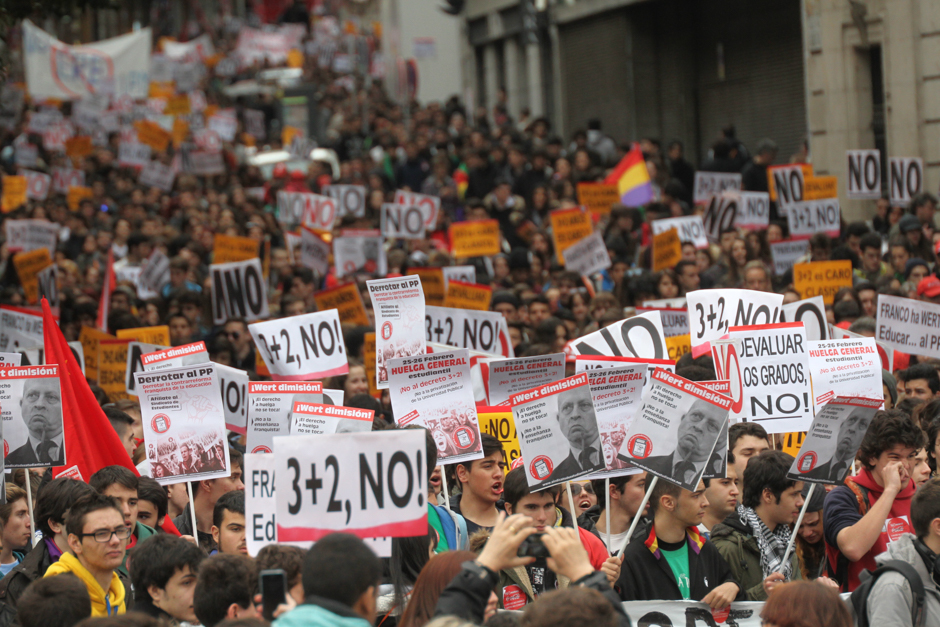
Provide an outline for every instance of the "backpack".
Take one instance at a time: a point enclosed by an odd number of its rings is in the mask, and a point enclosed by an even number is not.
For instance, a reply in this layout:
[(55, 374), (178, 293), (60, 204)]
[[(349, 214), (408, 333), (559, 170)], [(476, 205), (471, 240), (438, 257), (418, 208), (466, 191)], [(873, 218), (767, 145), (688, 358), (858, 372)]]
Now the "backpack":
[(926, 598), (925, 589), (921, 578), (912, 565), (900, 560), (887, 560), (873, 571), (863, 571), (860, 576), (860, 585), (850, 594), (850, 606), (854, 615), (856, 627), (870, 627), (867, 609), (868, 598), (873, 587), (881, 575), (890, 572), (898, 572), (906, 578), (912, 591), (914, 601), (911, 610), (913, 627), (923, 627), (925, 618), (925, 604)]

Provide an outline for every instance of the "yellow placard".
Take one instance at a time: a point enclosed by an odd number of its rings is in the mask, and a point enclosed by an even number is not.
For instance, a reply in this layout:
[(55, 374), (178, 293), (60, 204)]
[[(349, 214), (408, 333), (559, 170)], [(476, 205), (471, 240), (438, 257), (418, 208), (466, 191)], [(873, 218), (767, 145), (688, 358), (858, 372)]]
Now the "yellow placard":
[(408, 275), (416, 275), (420, 277), (425, 298), (426, 304), (430, 306), (443, 306), (444, 300), (444, 285), (442, 268), (437, 267), (410, 267), (407, 272)]
[(171, 135), (174, 147), (178, 147), (185, 141), (189, 131), (189, 123), (185, 120), (181, 118), (174, 118), (173, 127)]
[(314, 295), (315, 302), (319, 311), (324, 311), (335, 308), (342, 323), (349, 323), (362, 326), (372, 326), (362, 300), (361, 294), (356, 283), (349, 283), (340, 286), (319, 292)]
[(577, 185), (578, 200), (580, 204), (586, 207), (592, 212), (605, 215), (611, 211), (612, 205), (616, 204), (620, 202), (620, 196), (616, 185), (599, 183), (582, 182)]
[(449, 231), (453, 255), (457, 258), (464, 258), (494, 255), (500, 253), (500, 234), (498, 220), (488, 220), (461, 222), (450, 224)]
[(214, 235), (213, 254), (213, 263), (216, 264), (244, 261), (259, 257), (259, 242), (252, 238), (237, 236), (229, 236), (221, 234)]
[(168, 100), (175, 94), (175, 89), (174, 82), (150, 82), (148, 96), (151, 98), (160, 98)]
[(38, 276), (41, 271), (53, 264), (51, 257), (47, 248), (44, 247), (27, 252), (14, 254), (13, 261), (28, 303), (33, 305), (38, 304), (39, 296), (39, 281)]
[(90, 136), (76, 136), (65, 140), (65, 151), (67, 156), (73, 159), (79, 159), (91, 154), (94, 150)]
[(292, 49), (288, 51), (287, 58), (287, 63), (288, 67), (293, 68), (302, 68), (304, 63), (304, 58), (303, 54), (300, 50), (296, 49)]
[(99, 340), (98, 351), (98, 384), (107, 394), (111, 402), (131, 398), (126, 389), (126, 366), (128, 346), (132, 340), (128, 339)]
[(579, 208), (571, 208), (552, 211), (550, 217), (553, 238), (556, 255), (559, 263), (564, 264), (563, 250), (567, 248), (593, 233), (593, 227), (590, 215)]
[(159, 326), (146, 327), (118, 330), (116, 333), (118, 339), (124, 339), (157, 345), (162, 346), (171, 346), (168, 325), (161, 325)]
[(804, 200), (818, 200), (834, 198), (838, 198), (838, 178), (835, 176), (812, 176), (808, 177), (804, 177)]
[(513, 461), (521, 457), (521, 450), (512, 411), (507, 407), (478, 407), (478, 417), (481, 433), (487, 433), (500, 440), (502, 447), (507, 470)]
[(169, 98), (163, 112), (166, 115), (188, 115), (192, 111), (188, 94), (182, 94)]
[(364, 367), (369, 385), (369, 394), (377, 399), (380, 395), (380, 391), (377, 387), (376, 358), (376, 334), (373, 332), (364, 335), (363, 350)]
[(676, 228), (672, 228), (653, 236), (653, 252), (652, 271), (655, 273), (667, 268), (673, 268), (681, 259), (681, 242)]
[(847, 260), (818, 262), (794, 265), (793, 270), (794, 287), (804, 300), (821, 294), (826, 304), (833, 304), (835, 294), (843, 287), (852, 287), (853, 277), (851, 261)]
[(2, 178), (2, 198), (0, 198), (0, 203), (2, 203), (2, 212), (5, 213), (11, 212), (27, 203), (27, 178), (22, 175), (8, 176), (4, 175)]
[(443, 306), (453, 308), (485, 311), (489, 310), (492, 293), (492, 287), (477, 284), (453, 280), (448, 282)]
[(67, 194), (67, 203), (70, 210), (77, 211), (82, 201), (93, 197), (93, 191), (90, 187), (84, 186), (69, 186)]
[(153, 151), (160, 152), (164, 152), (172, 139), (172, 135), (156, 123), (149, 120), (137, 120), (133, 125), (137, 132), (138, 139), (139, 143), (150, 146)]
[(783, 440), (782, 451), (794, 457), (797, 457), (807, 432), (788, 432), (777, 436), (778, 438), (782, 436)]
[(814, 172), (812, 164), (801, 163), (799, 164), (791, 164), (780, 166), (772, 166), (767, 169), (767, 173), (769, 193), (769, 197), (771, 201), (776, 201), (777, 199), (775, 184), (773, 176), (773, 172), (778, 169), (798, 165), (802, 170), (804, 178), (804, 183), (807, 178), (813, 177)]
[(98, 381), (98, 366), (99, 344), (101, 340), (112, 340), (117, 338), (109, 334), (92, 327), (82, 326), (79, 336), (79, 340), (82, 345), (85, 361), (85, 370), (86, 378), (91, 381)]
[(668, 351), (669, 359), (676, 361), (683, 355), (691, 351), (691, 343), (689, 334), (683, 334), (665, 338), (666, 342), (666, 346)]
[(290, 126), (285, 126), (282, 130), (282, 146), (286, 147), (290, 145), (295, 137), (302, 137), (304, 134), (302, 130), (296, 127)]
[(205, 120), (209, 119), (219, 111), (220, 107), (216, 104), (208, 104), (203, 112), (203, 116)]

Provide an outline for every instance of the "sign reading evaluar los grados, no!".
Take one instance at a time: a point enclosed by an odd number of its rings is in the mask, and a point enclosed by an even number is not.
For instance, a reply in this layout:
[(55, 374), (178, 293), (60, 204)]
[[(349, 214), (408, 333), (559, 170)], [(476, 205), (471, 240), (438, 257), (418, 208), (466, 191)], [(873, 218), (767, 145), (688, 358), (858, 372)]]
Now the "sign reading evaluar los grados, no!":
[(216, 367), (211, 362), (197, 365), (135, 374), (147, 449), (147, 458), (150, 463), (152, 477), (163, 485), (230, 476), (229, 451), (226, 438), (225, 417)]
[(376, 365), (377, 387), (382, 390), (389, 387), (389, 372), (387, 363), (390, 359), (424, 354), (426, 350), (424, 327), (425, 321), (425, 299), (420, 279), (416, 276), (407, 276), (366, 281), (370, 297), (373, 305), (376, 333)]

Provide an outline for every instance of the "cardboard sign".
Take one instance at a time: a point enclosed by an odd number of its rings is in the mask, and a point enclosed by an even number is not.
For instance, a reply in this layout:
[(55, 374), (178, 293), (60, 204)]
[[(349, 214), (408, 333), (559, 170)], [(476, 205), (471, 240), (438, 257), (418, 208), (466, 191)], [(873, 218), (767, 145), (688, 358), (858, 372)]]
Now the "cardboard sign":
[(336, 201), (329, 197), (310, 193), (279, 191), (277, 195), (277, 206), (279, 219), (291, 226), (296, 225), (302, 225), (321, 231), (332, 231), (337, 215)]
[(291, 435), (325, 435), (337, 433), (355, 433), (368, 432), (372, 430), (374, 415), (374, 411), (370, 410), (307, 402), (298, 400), (294, 405), (292, 414), (291, 429)]
[(820, 177), (812, 176), (804, 178), (804, 198), (807, 200), (820, 200), (838, 197), (838, 178), (835, 176), (822, 176)]
[(498, 439), (502, 445), (504, 460), (507, 468), (511, 467), (514, 462), (521, 458), (521, 450), (519, 445), (518, 434), (510, 407), (489, 407), (477, 405), (477, 412), (481, 433), (486, 433)]
[(383, 203), (381, 210), (381, 230), (384, 237), (392, 239), (423, 239), (425, 235), (424, 219), (421, 210), (415, 206)]
[(816, 233), (823, 232), (834, 238), (839, 236), (841, 225), (841, 214), (839, 200), (835, 198), (794, 203), (788, 207), (787, 212), (789, 231), (791, 238), (796, 239), (809, 238)]
[(350, 276), (380, 277), (387, 275), (387, 260), (383, 237), (380, 231), (374, 230), (344, 230), (339, 237), (334, 238), (332, 243), (333, 248), (335, 272), (338, 279)]
[(742, 186), (742, 177), (740, 173), (728, 173), (718, 172), (696, 171), (693, 194), (693, 200), (695, 204), (708, 204), (713, 197), (722, 195), (725, 191), (739, 191)]
[(85, 372), (87, 378), (92, 381), (98, 381), (99, 342), (102, 340), (112, 340), (117, 338), (92, 327), (82, 326), (79, 337), (85, 358), (86, 365)]
[(28, 184), (26, 177), (21, 175), (9, 176), (4, 175), (2, 178), (2, 198), (0, 198), (0, 202), (2, 202), (2, 212), (7, 213), (11, 212), (26, 204), (28, 200), (27, 195)]
[(329, 267), (329, 259), (331, 252), (331, 245), (322, 238), (313, 230), (307, 227), (301, 226), (300, 245), (300, 262), (302, 266), (309, 268), (313, 270), (322, 276), (327, 274)]
[(4, 457), (3, 466), (8, 469), (67, 465), (67, 451), (63, 432), (64, 426), (58, 365), (18, 366), (0, 367), (0, 397), (7, 399), (0, 408)]
[(209, 362), (209, 356), (204, 342), (201, 341), (180, 346), (162, 349), (142, 354), (141, 361), (143, 371), (153, 371), (195, 365)]
[(465, 348), (493, 355), (501, 355), (505, 357), (514, 357), (512, 346), (508, 333), (505, 317), (497, 312), (481, 311), (443, 307), (426, 306), (424, 330), (427, 342), (442, 344), (459, 348)]
[(896, 350), (907, 353), (931, 357), (940, 357), (940, 336), (935, 332), (940, 319), (940, 306), (928, 302), (879, 294), (878, 296), (875, 339)]
[(156, 161), (149, 161), (142, 169), (138, 178), (139, 183), (143, 186), (154, 187), (168, 193), (172, 190), (175, 177), (175, 172), (173, 168)]
[(348, 324), (353, 324), (361, 326), (371, 326), (371, 322), (364, 306), (357, 283), (348, 283), (337, 287), (315, 293), (314, 298), (318, 311), (324, 311), (336, 308), (340, 320)]
[(643, 396), (643, 404), (628, 429), (619, 453), (621, 459), (687, 490), (694, 491), (710, 463), (722, 433), (726, 431), (732, 400), (703, 386), (658, 368), (653, 374), (650, 388)]
[(590, 215), (578, 208), (554, 210), (550, 214), (550, 220), (555, 251), (559, 263), (564, 264), (565, 260), (563, 251), (587, 236), (591, 235), (594, 231)]
[(794, 164), (792, 165), (770, 166), (767, 170), (768, 183), (770, 199), (778, 203), (780, 209), (785, 209), (792, 204), (803, 200), (804, 179), (814, 175), (813, 169), (810, 164)]
[(883, 399), (882, 363), (878, 353), (878, 348), (873, 338), (843, 339), (813, 342), (809, 343), (809, 364), (814, 396), (814, 409), (818, 413), (822, 406), (837, 396), (860, 396)]
[(659, 311), (655, 311), (631, 317), (577, 339), (572, 344), (572, 351), (577, 355), (591, 355), (663, 359), (667, 354), (665, 336)]
[(436, 267), (408, 267), (407, 275), (415, 275), (420, 278), (425, 295), (427, 305), (432, 306), (443, 306), (445, 293), (445, 289), (442, 268)]
[(128, 347), (132, 340), (126, 339), (101, 339), (98, 343), (98, 361), (97, 366), (98, 384), (108, 395), (109, 399), (113, 402), (130, 398), (126, 388), (126, 367)]
[(563, 252), (566, 270), (577, 272), (583, 276), (587, 277), (611, 267), (610, 255), (600, 233), (594, 232), (568, 247)]
[(129, 339), (150, 344), (154, 344), (164, 346), (168, 346), (172, 343), (170, 341), (169, 328), (166, 324), (158, 326), (146, 327), (119, 330), (115, 333), (119, 339)]
[(249, 324), (249, 331), (273, 378), (280, 380), (304, 381), (348, 374), (348, 359), (340, 326), (340, 321), (336, 308), (307, 314)]
[(365, 217), (367, 201), (367, 190), (365, 186), (355, 185), (329, 185), (324, 188), (324, 194), (332, 198), (336, 201), (340, 217), (341, 216), (351, 215), (357, 217)]
[(64, 145), (66, 155), (74, 160), (83, 158), (93, 153), (94, 148), (92, 144), (92, 140), (90, 136), (75, 136), (65, 140)]
[(924, 171), (923, 159), (916, 157), (890, 157), (888, 171), (890, 200), (893, 205), (908, 205), (914, 197), (923, 191)]
[(48, 196), (51, 187), (52, 177), (43, 173), (26, 170), (21, 170), (20, 174), (26, 177), (27, 181), (27, 198), (37, 200), (45, 200)]
[(227, 477), (231, 474), (229, 451), (226, 438), (225, 420), (216, 367), (212, 362), (193, 366), (135, 374), (139, 396), (147, 450), (147, 458), (150, 463), (152, 477), (162, 485)]
[(783, 240), (776, 242), (770, 243), (771, 254), (773, 261), (773, 270), (775, 276), (781, 276), (794, 266), (795, 262), (809, 253), (809, 242), (807, 238), (800, 240)]
[(881, 197), (881, 159), (880, 150), (846, 150), (847, 166), (847, 198), (852, 199), (877, 199)]
[(267, 290), (260, 259), (256, 258), (245, 261), (210, 265), (210, 273), (212, 280), (212, 298), (213, 320), (215, 325), (224, 324), (228, 319), (238, 317), (243, 318), (248, 322), (266, 319), (269, 315)]
[(500, 253), (500, 237), (499, 224), (497, 220), (484, 220), (480, 221), (460, 222), (449, 225), (449, 230), (452, 252), (455, 258), (468, 258), (494, 255)]
[(277, 543), (274, 486), (274, 475), (276, 463), (274, 454), (249, 454), (244, 454), (245, 501), (246, 543), (249, 556), (256, 557), (261, 549), (268, 545)]
[(693, 357), (709, 351), (708, 343), (718, 339), (728, 332), (730, 327), (772, 324), (779, 320), (783, 298), (782, 294), (765, 293), (741, 289), (724, 289), (720, 290), (697, 290), (687, 294), (688, 309), (690, 318)]
[(93, 198), (93, 190), (89, 187), (69, 187), (67, 194), (67, 205), (71, 211), (77, 211), (79, 208), (82, 201)]
[(847, 260), (839, 261), (817, 262), (795, 265), (793, 269), (794, 288), (802, 295), (808, 298), (818, 295), (822, 296), (826, 304), (832, 304), (836, 293), (844, 287), (852, 287), (853, 274), (851, 262)]
[(850, 473), (863, 438), (874, 416), (883, 405), (883, 398), (880, 394), (874, 398), (848, 397), (832, 398), (815, 416), (800, 449), (786, 477), (797, 481), (805, 481), (827, 485), (841, 485)]
[(276, 455), (275, 478), (276, 521), (278, 542), (314, 542), (331, 533), (340, 531), (364, 538), (380, 536), (409, 537), (426, 533), (428, 510), (426, 501), (425, 434), (416, 430), (401, 430), (391, 432), (279, 437), (273, 441)]
[(579, 205), (585, 206), (590, 211), (597, 214), (604, 215), (608, 214), (611, 210), (613, 205), (620, 203), (621, 199), (618, 190), (617, 185), (611, 184), (585, 182), (581, 182), (576, 185)]
[(481, 368), (490, 406), (509, 405), (510, 398), (513, 394), (544, 385), (565, 378), (565, 353), (509, 359), (493, 359), (484, 361)]
[(439, 464), (447, 464), (482, 458), (483, 454), (470, 373), (470, 357), (466, 348), (454, 351), (388, 359), (389, 378), (388, 383), (392, 407), (399, 426), (421, 425), (430, 431), (437, 445)]
[(780, 318), (780, 322), (803, 322), (807, 338), (810, 341), (817, 341), (829, 339), (827, 318), (823, 296), (817, 295), (813, 297), (783, 305)]
[(592, 476), (594, 478), (611, 477), (636, 474), (642, 471), (618, 457), (618, 452), (622, 447), (635, 413), (640, 407), (641, 395), (644, 389), (644, 382), (648, 380), (652, 369), (644, 364), (633, 364), (609, 369), (594, 369), (587, 372), (601, 439), (606, 469)]
[(482, 311), (489, 311), (492, 294), (492, 288), (488, 286), (458, 281), (449, 281), (447, 284), (447, 289), (444, 300), (444, 307)]
[(52, 179), (53, 191), (62, 194), (67, 194), (70, 187), (85, 187), (85, 170), (69, 168), (52, 168)]
[(655, 273), (668, 268), (672, 268), (682, 260), (681, 243), (677, 229), (674, 227), (653, 236), (653, 254), (652, 271)]
[(21, 282), (27, 302), (34, 305), (39, 303), (39, 273), (46, 268), (54, 264), (47, 248), (41, 248), (28, 252), (16, 253), (13, 258), (13, 263)]
[(244, 261), (259, 257), (259, 241), (248, 237), (232, 236), (221, 234), (215, 234), (213, 242), (213, 264), (220, 264)]
[(305, 381), (294, 382), (250, 382), (248, 389), (248, 420), (246, 438), (246, 450), (251, 453), (273, 453), (273, 438), (279, 435), (289, 435), (291, 418), (295, 403), (299, 401), (314, 403), (323, 403), (323, 391), (321, 382)]
[(401, 205), (407, 208), (417, 208), (421, 213), (424, 219), (424, 225), (427, 230), (433, 231), (437, 229), (438, 218), (440, 211), (440, 197), (397, 190), (394, 199), (396, 204)]
[(395, 357), (422, 355), (426, 352), (424, 336), (425, 301), (420, 279), (410, 277), (381, 279), (366, 282), (373, 306), (376, 334), (376, 360), (377, 388), (383, 389), (389, 386), (387, 361)]
[(709, 245), (702, 217), (697, 215), (675, 218), (671, 218), (654, 220), (651, 224), (652, 232), (653, 236), (660, 234), (670, 229), (675, 228), (678, 230), (680, 242), (690, 242), (698, 249), (705, 248)]

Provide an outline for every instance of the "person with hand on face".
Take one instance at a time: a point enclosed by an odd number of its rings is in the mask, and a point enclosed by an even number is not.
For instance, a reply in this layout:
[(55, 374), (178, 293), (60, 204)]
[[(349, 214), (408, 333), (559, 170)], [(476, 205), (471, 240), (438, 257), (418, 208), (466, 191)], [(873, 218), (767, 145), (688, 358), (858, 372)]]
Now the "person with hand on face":
[(875, 559), (902, 533), (911, 531), (910, 520), (911, 499), (916, 490), (910, 476), (917, 450), (925, 446), (926, 439), (922, 430), (901, 410), (889, 410), (876, 413), (861, 443), (859, 452), (862, 468), (859, 473), (846, 479), (845, 485), (834, 488), (826, 498), (823, 514), (825, 522), (824, 531), (829, 572), (834, 574), (843, 591), (853, 591), (859, 584), (859, 574), (864, 570), (873, 570), (877, 567)]
[(800, 475), (808, 479), (821, 479), (840, 484), (851, 470), (857, 452), (864, 436), (867, 431), (872, 419), (870, 412), (864, 408), (860, 408), (853, 411), (840, 422), (838, 433), (836, 437), (836, 449), (831, 459)]
[(617, 585), (622, 600), (692, 600), (704, 602), (714, 609), (726, 608), (731, 602), (743, 596), (730, 568), (711, 542), (702, 537), (697, 528), (704, 517), (707, 506), (704, 483), (700, 480), (695, 491), (688, 491), (669, 481), (659, 479), (650, 494), (650, 510), (653, 517), (653, 524), (644, 542), (630, 542), (624, 553), (621, 575)]
[[(127, 542), (127, 550), (131, 549), (139, 542), (148, 538), (156, 533), (154, 529), (138, 522), (138, 495), (139, 477), (123, 466), (114, 465), (103, 468), (92, 475), (89, 480), (89, 485), (102, 494), (113, 498), (119, 503), (125, 524), (132, 533)], [(129, 577), (127, 565), (127, 554), (118, 570), (122, 576)]]
[(63, 421), (59, 380), (53, 377), (44, 377), (25, 380), (22, 395), (19, 402), (22, 418), (28, 430), (28, 441), (18, 448), (10, 452), (5, 458), (6, 467), (12, 467), (18, 465), (43, 463), (52, 466), (62, 465), (65, 459), (63, 441)]
[(29, 548), (32, 535), (31, 528), (30, 513), (28, 509), (26, 491), (11, 482), (6, 484), (5, 491), (5, 503), (0, 506), (0, 530), (2, 530), (2, 547), (0, 547), (0, 576), (5, 576), (23, 561)]
[(167, 534), (159, 534), (141, 543), (133, 552), (133, 566), (132, 579), (135, 598), (134, 611), (178, 625), (182, 622), (194, 623), (198, 621), (193, 608), (193, 598), (199, 566), (206, 557), (204, 552), (187, 540)]
[(242, 554), (247, 556), (245, 509), (245, 493), (241, 490), (236, 490), (225, 494), (216, 501), (213, 513), (213, 524), (211, 531), (213, 539), (218, 547), (218, 553)]

